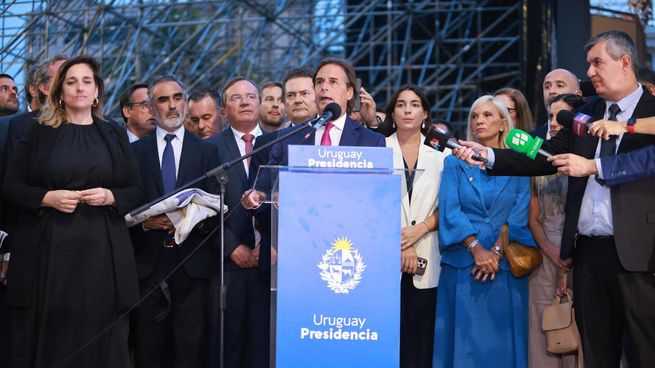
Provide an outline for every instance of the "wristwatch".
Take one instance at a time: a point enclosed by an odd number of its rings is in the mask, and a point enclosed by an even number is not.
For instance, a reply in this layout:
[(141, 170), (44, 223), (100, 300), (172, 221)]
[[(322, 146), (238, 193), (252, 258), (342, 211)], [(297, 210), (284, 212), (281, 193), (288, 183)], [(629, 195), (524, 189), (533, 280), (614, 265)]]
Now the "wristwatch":
[(630, 134), (634, 134), (635, 132), (636, 118), (632, 117), (627, 120), (627, 130)]
[(491, 248), (491, 251), (498, 255), (498, 256), (502, 257), (501, 248), (498, 244), (494, 244)]

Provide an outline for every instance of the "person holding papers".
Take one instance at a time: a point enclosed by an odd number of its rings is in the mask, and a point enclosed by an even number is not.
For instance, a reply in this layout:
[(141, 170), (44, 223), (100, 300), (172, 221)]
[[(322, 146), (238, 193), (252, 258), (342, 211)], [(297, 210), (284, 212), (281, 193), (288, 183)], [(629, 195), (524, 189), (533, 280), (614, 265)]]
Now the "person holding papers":
[[(433, 367), (527, 367), (528, 315), (528, 277), (517, 278), (512, 275), (500, 248), (502, 226), (507, 223), (509, 239), (530, 247), (536, 246), (527, 226), (530, 186), (529, 177), (491, 177), (477, 166), (460, 161), (455, 156), (446, 157), (439, 194), (439, 244), (442, 258), (437, 305)], [(504, 104), (491, 95), (477, 98), (470, 110), (467, 138), (491, 147), (505, 147), (505, 138), (514, 124)]]
[[(103, 84), (97, 63), (90, 57), (76, 57), (65, 62), (54, 77), (46, 105), (40, 110), (38, 124), (33, 125), (17, 145), (4, 182), (5, 197), (13, 201), (19, 209), (13, 234), (14, 239), (7, 282), (7, 301), (11, 309), (11, 351), (9, 367), (124, 367), (130, 365), (127, 343), (128, 321), (118, 317), (139, 299), (135, 261), (127, 228), (123, 216), (141, 203), (142, 195), (138, 182), (136, 162), (124, 130), (100, 118), (102, 107)], [(113, 327), (94, 341), (93, 338), (115, 321)]]
[(406, 169), (402, 183), (401, 226), (401, 319), (400, 366), (405, 368), (414, 367), (428, 367), (432, 365), (437, 288), (440, 270), (440, 259), (438, 237), (436, 232), (438, 219), (437, 207), (439, 187), (445, 154), (423, 143), (431, 126), (429, 114), (430, 107), (426, 97), (417, 86), (408, 85), (395, 92), (386, 108), (386, 118), (377, 131), (387, 136), (385, 144), (393, 149), (394, 169)]
[[(207, 342), (209, 279), (218, 273), (221, 266), (218, 236), (210, 237), (171, 277), (166, 278), (174, 268), (198, 246), (215, 226), (215, 217), (199, 223), (184, 242), (178, 244), (174, 239), (175, 228), (167, 215), (163, 214), (151, 218), (131, 228), (141, 293), (145, 294), (153, 288), (158, 288), (135, 310), (132, 327), (135, 363), (136, 368), (168, 366), (196, 368), (206, 366)], [(218, 164), (218, 154), (213, 146), (185, 130), (183, 123), (185, 118), (187, 94), (184, 85), (173, 75), (163, 75), (155, 78), (148, 87), (148, 98), (152, 105), (157, 124), (155, 131), (133, 143), (132, 147), (139, 162), (139, 172), (146, 200), (151, 201), (166, 194), (171, 194), (182, 185), (201, 176)], [(210, 193), (219, 193), (218, 183), (212, 178), (204, 180), (198, 188)]]

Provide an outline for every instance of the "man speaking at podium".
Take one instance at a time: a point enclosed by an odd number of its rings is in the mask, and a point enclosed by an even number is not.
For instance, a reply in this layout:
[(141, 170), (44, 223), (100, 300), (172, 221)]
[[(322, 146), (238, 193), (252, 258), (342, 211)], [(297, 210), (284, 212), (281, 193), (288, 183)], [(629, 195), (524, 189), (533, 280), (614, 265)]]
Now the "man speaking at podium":
[[(347, 146), (372, 146), (385, 147), (385, 140), (383, 136), (368, 129), (351, 119), (348, 114), (352, 112), (353, 101), (356, 78), (352, 65), (346, 59), (326, 58), (319, 63), (313, 78), (317, 105), (319, 115), (323, 114), (326, 106), (331, 103), (335, 103), (340, 106), (341, 112), (340, 116), (324, 125), (315, 131), (311, 131), (309, 135), (300, 133), (289, 138), (272, 148), (268, 165), (288, 165), (288, 145), (312, 145)], [(281, 131), (280, 136), (285, 133)]]
[[(320, 62), (313, 77), (316, 100), (319, 115), (323, 114), (327, 104), (335, 103), (339, 105), (341, 113), (337, 118), (329, 121), (317, 130), (305, 128), (300, 132), (273, 146), (267, 165), (288, 165), (288, 145), (295, 145), (360, 146), (372, 146), (385, 147), (385, 139), (381, 134), (376, 133), (357, 123), (347, 116), (351, 112), (356, 79), (353, 67), (346, 59), (327, 58)], [(247, 191), (242, 198), (243, 205), (247, 210), (252, 210), (258, 221), (263, 224), (269, 224), (271, 220), (269, 206), (260, 206), (264, 199), (264, 193), (257, 191)], [(263, 226), (262, 232), (260, 258), (260, 269), (270, 269), (271, 252), (270, 248), (271, 244), (270, 226)], [(270, 185), (270, 178), (262, 178), (261, 174), (258, 179), (258, 184)], [(279, 131), (278, 136), (284, 135), (292, 129), (299, 129), (293, 126)], [(262, 267), (262, 261), (268, 264)], [(267, 177), (266, 172), (262, 175)]]
[[(356, 146), (385, 147), (385, 140), (383, 135), (372, 131), (352, 120), (348, 115), (352, 111), (353, 99), (355, 92), (356, 75), (353, 68), (348, 60), (336, 58), (325, 58), (319, 64), (313, 77), (316, 100), (319, 115), (323, 114), (327, 104), (335, 103), (339, 105), (341, 113), (339, 117), (328, 122), (316, 130), (307, 130), (291, 136), (279, 143), (273, 146), (269, 158), (268, 165), (275, 165), (288, 166), (288, 145)], [(259, 207), (263, 200), (261, 192), (245, 192), (242, 202), (245, 208), (251, 210)], [(290, 127), (280, 131), (278, 136), (282, 136), (291, 129), (299, 129), (296, 127)]]

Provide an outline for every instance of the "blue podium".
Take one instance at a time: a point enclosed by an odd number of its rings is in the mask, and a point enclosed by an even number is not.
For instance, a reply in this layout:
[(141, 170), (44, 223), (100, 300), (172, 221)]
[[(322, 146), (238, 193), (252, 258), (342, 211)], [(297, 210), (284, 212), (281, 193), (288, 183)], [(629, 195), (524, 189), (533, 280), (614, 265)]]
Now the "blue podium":
[(392, 153), (390, 148), (289, 146), (289, 168), (280, 168), (271, 193), (273, 226), (272, 246), (277, 250), (277, 264), (272, 267), (272, 337), (271, 362), (277, 367), (399, 367), (400, 305), (400, 190), (402, 177), (393, 171)]

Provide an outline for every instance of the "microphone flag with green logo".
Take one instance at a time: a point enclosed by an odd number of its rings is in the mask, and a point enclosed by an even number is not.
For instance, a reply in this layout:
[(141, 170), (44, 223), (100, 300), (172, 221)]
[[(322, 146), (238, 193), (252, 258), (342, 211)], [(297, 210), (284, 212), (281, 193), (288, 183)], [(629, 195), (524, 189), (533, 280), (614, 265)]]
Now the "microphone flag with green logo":
[(505, 140), (506, 144), (513, 150), (517, 152), (526, 154), (529, 158), (534, 159), (538, 153), (551, 158), (551, 154), (542, 150), (541, 147), (544, 141), (541, 137), (533, 137), (529, 134), (519, 129), (514, 128), (509, 132)]

